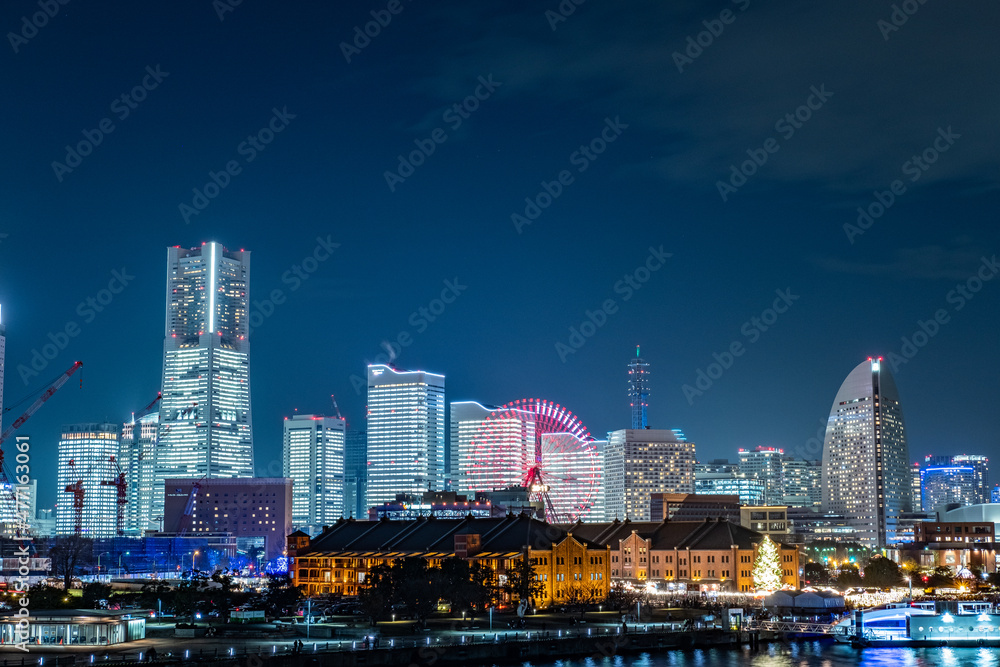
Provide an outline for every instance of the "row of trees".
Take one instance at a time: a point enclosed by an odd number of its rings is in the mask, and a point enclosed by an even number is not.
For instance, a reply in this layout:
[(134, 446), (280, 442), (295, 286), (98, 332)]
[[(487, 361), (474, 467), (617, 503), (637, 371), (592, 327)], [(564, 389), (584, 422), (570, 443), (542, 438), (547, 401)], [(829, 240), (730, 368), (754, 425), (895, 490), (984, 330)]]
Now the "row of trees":
[(501, 602), (505, 597), (517, 601), (541, 595), (542, 586), (535, 578), (533, 568), (522, 565), (511, 570), (502, 581), (493, 570), (479, 563), (458, 559), (444, 559), (439, 567), (431, 567), (426, 560), (419, 558), (404, 558), (388, 564), (377, 565), (369, 571), (359, 593), (359, 600), (365, 614), (372, 623), (390, 618), (393, 613), (411, 615), (422, 621), (436, 611), (439, 599), (449, 600), (452, 610), (479, 613)]

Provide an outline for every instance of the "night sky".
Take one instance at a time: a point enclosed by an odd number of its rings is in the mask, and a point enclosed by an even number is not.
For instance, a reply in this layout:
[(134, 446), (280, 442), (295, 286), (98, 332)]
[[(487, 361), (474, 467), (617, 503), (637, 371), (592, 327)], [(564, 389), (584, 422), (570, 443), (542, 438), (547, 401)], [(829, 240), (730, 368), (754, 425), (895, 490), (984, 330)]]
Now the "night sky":
[[(214, 241), (252, 251), (251, 385), (258, 473), (277, 472), (284, 415), (330, 412), (333, 393), (352, 427), (364, 427), (364, 367), (401, 339), (397, 365), (447, 374), (447, 399), (500, 403), (530, 396), (567, 405), (596, 436), (629, 425), (625, 370), (637, 343), (652, 367), (650, 426), (683, 429), (705, 461), (763, 443), (806, 456), (843, 378), (866, 356), (892, 354), (914, 461), (925, 454), (984, 453), (998, 460), (999, 287), (997, 257), (1000, 47), (995, 36), (1000, 7), (984, 1), (790, 3), (734, 2), (471, 2), (443, 1), (107, 3), (67, 2), (49, 19), (36, 1), (12, 0), (0, 8), (3, 128), (0, 172), (0, 302), (7, 331), (6, 404), (36, 392), (79, 358), (84, 363), (82, 391), (74, 378), (20, 432), (32, 435), (35, 468), (53, 460), (62, 423), (126, 419), (160, 390), (166, 247)], [(53, 466), (39, 473), (42, 507), (56, 502)], [(66, 345), (36, 373), (29, 364), (53, 338)], [(103, 293), (117, 273), (125, 289)]]

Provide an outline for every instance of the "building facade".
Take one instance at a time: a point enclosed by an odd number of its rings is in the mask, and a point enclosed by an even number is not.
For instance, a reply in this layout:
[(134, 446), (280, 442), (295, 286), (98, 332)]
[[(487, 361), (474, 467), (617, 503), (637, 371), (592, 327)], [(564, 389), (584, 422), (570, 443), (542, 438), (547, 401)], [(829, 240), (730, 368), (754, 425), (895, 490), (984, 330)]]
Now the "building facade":
[(345, 487), (344, 500), (346, 517), (362, 518), (366, 515), (365, 494), (367, 475), (367, 431), (348, 429), (345, 434)]
[(156, 483), (156, 447), (159, 429), (159, 412), (153, 412), (137, 419), (132, 420), (123, 424), (119, 450), (118, 461), (127, 484), (127, 503), (125, 507), (125, 534), (132, 536), (141, 536), (147, 530), (159, 530), (159, 523), (150, 521), (153, 514), (154, 496), (157, 490)]
[[(60, 535), (71, 535), (76, 532), (78, 516), (80, 533), (84, 537), (100, 538), (113, 537), (117, 534), (116, 520), (118, 508), (116, 486), (102, 482), (113, 482), (119, 477), (114, 462), (119, 452), (120, 427), (110, 422), (65, 425), (58, 444), (57, 467), (57, 495), (56, 532)], [(76, 498), (82, 499), (82, 511), (78, 512), (73, 503)]]
[(650, 496), (654, 493), (694, 493), (695, 444), (669, 430), (657, 429), (626, 429), (610, 432), (603, 459), (605, 517), (642, 521), (649, 519)]
[(322, 528), (345, 516), (345, 442), (346, 422), (343, 418), (311, 415), (296, 415), (283, 421), (283, 476), (293, 480), (292, 519), (293, 527), (312, 535), (318, 533)]
[(843, 382), (832, 405), (824, 442), (823, 457), (823, 497), (822, 508), (824, 512), (844, 515), (857, 532), (861, 543), (871, 549), (899, 543), (898, 524), (901, 514), (912, 509), (912, 489), (906, 433), (898, 392), (889, 370), (882, 365), (880, 359), (869, 359), (858, 365)]
[(765, 486), (763, 481), (749, 476), (741, 472), (738, 465), (727, 463), (716, 462), (707, 464), (696, 464), (695, 469), (695, 493), (710, 495), (737, 495), (741, 504), (755, 505), (764, 504)]
[(193, 249), (169, 248), (167, 260), (166, 307), (162, 386), (153, 515), (154, 523), (162, 516), (162, 490), (165, 478), (228, 478), (251, 477), (254, 471), (249, 375), (249, 354), (250, 252), (230, 251), (214, 241)]
[[(501, 409), (496, 406), (484, 405), (474, 401), (462, 401), (450, 403), (450, 452), (452, 489), (460, 493), (471, 493), (511, 487), (524, 483), (524, 474), (535, 454), (535, 416), (533, 412), (512, 408)], [(494, 465), (497, 460), (502, 461), (507, 465)]]
[[(723, 519), (709, 519), (702, 521), (669, 521), (661, 523), (620, 521), (602, 524), (577, 524), (566, 529), (576, 537), (610, 548), (612, 578), (655, 584), (660, 591), (750, 592), (756, 589), (752, 574), (760, 543), (765, 539), (764, 535)], [(799, 552), (795, 546), (778, 544), (783, 587), (799, 588)]]
[(780, 504), (784, 496), (785, 483), (784, 476), (784, 463), (785, 455), (783, 450), (772, 447), (758, 446), (752, 450), (742, 449), (738, 451), (740, 472), (763, 483), (765, 489), (764, 502), (768, 504)]
[(972, 467), (975, 473), (976, 496), (973, 504), (991, 503), (990, 494), (989, 461), (988, 457), (981, 455), (973, 455), (963, 454), (952, 456), (952, 465), (967, 466)]
[(368, 469), (366, 495), (366, 506), (371, 507), (394, 499), (397, 493), (419, 493), (430, 490), (442, 490), (445, 478), (445, 379), (443, 375), (420, 371), (401, 371), (385, 365), (369, 365), (368, 370), (368, 413), (367, 446)]
[(259, 551), (263, 558), (270, 561), (284, 555), (287, 536), (292, 533), (292, 496), (293, 480), (286, 478), (252, 478), (198, 479), (167, 479), (165, 503), (165, 533), (176, 535), (231, 534), (240, 549)]
[[(355, 596), (371, 568), (406, 558), (420, 558), (437, 568), (445, 559), (460, 558), (481, 564), (502, 577), (526, 559), (543, 591), (533, 602), (537, 607), (576, 601), (597, 603), (605, 599), (610, 589), (611, 577), (609, 549), (564, 529), (523, 515), (509, 515), (501, 518), (421, 519), (410, 521), (359, 522), (344, 519), (307, 543), (301, 535), (295, 536), (296, 546), (292, 564), (293, 584), (302, 586), (306, 595), (327, 594)], [(518, 600), (502, 600), (504, 606), (517, 606)]]
[(975, 504), (981, 492), (978, 484), (976, 470), (970, 466), (953, 464), (939, 465), (933, 463), (922, 468), (921, 473), (921, 485), (922, 507), (925, 512), (934, 512), (950, 504), (962, 506)]

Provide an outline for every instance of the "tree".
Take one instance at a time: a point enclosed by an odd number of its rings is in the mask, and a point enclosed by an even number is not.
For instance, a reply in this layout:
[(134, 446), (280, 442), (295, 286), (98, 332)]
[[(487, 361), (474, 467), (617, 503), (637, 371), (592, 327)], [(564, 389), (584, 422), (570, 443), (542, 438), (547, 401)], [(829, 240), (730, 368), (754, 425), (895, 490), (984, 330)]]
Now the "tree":
[(72, 586), (72, 579), (78, 568), (90, 562), (93, 557), (93, 539), (85, 538), (75, 534), (55, 538), (49, 549), (49, 555), (51, 559), (55, 576), (62, 576), (64, 584), (64, 590), (68, 591)]
[(860, 575), (859, 569), (854, 564), (845, 564), (841, 566), (837, 581), (838, 586), (843, 589), (862, 586), (864, 582)]
[(82, 609), (98, 609), (103, 608), (101, 604), (102, 600), (106, 602), (111, 595), (113, 587), (109, 584), (96, 582), (83, 585), (82, 592)]
[(806, 583), (813, 584), (823, 584), (828, 582), (829, 578), (829, 571), (820, 563), (807, 563), (803, 569), (803, 573)]
[(898, 565), (890, 559), (883, 557), (873, 557), (864, 568), (864, 584), (869, 587), (888, 588), (901, 584), (902, 576)]
[(623, 612), (627, 612), (635, 608), (637, 603), (647, 604), (647, 596), (645, 592), (632, 588), (626, 587), (623, 581), (616, 581), (611, 587), (606, 598), (603, 603), (603, 606)]
[(523, 600), (532, 600), (536, 598), (541, 598), (544, 593), (544, 588), (526, 554), (522, 554), (513, 567), (507, 570), (506, 579), (501, 590), (509, 597), (510, 601), (516, 604)]
[(767, 535), (759, 545), (752, 573), (756, 591), (774, 591), (780, 589), (782, 584), (782, 574), (778, 547)]
[(27, 595), (32, 609), (54, 609), (73, 608), (74, 604), (73, 602), (74, 598), (70, 597), (67, 592), (58, 588), (44, 584), (38, 584), (29, 588)]
[(293, 609), (304, 597), (301, 588), (292, 585), (292, 578), (287, 575), (279, 576), (271, 575), (268, 580), (263, 596), (262, 603), (268, 615), (272, 617), (278, 617), (286, 614), (288, 610)]
[(380, 620), (385, 617), (392, 605), (392, 594), (390, 566), (386, 564), (380, 564), (371, 568), (359, 587), (358, 596), (359, 602), (365, 615), (373, 626)]

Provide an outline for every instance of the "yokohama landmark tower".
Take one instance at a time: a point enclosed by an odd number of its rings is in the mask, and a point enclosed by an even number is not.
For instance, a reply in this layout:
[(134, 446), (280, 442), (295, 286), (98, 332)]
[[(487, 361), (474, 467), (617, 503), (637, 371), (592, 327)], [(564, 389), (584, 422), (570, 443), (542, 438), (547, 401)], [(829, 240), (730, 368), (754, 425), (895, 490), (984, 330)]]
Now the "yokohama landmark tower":
[(154, 523), (162, 519), (163, 483), (166, 478), (217, 478), (252, 477), (254, 471), (249, 379), (249, 333), (248, 320), (250, 252), (230, 251), (213, 241), (194, 249), (169, 248), (167, 260), (166, 311), (162, 392), (152, 519)]

